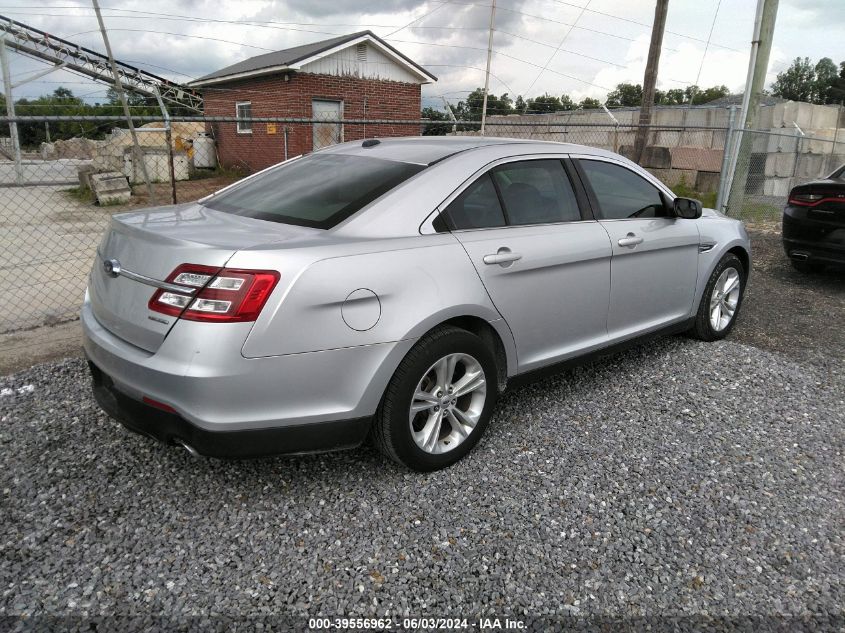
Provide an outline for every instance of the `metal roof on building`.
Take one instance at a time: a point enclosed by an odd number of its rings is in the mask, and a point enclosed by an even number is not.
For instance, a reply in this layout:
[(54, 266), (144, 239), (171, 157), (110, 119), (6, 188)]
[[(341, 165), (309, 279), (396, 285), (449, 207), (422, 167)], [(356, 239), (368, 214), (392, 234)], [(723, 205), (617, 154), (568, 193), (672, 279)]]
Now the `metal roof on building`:
[(370, 31), (366, 30), (354, 33), (264, 54), (249, 58), (208, 74), (189, 83), (190, 86), (201, 86), (213, 83), (222, 83), (267, 74), (289, 70), (294, 71), (304, 62), (311, 61), (336, 50), (346, 44), (351, 44), (360, 41), (368, 41), (392, 54), (397, 62), (404, 65), (415, 74), (430, 81), (437, 81), (435, 76)]

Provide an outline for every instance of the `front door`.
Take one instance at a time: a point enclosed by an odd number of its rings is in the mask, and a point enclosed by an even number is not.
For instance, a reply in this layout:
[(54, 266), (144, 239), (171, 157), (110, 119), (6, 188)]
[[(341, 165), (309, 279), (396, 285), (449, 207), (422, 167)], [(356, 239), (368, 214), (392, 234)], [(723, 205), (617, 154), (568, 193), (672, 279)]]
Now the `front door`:
[(607, 326), (611, 341), (655, 329), (687, 318), (691, 313), (698, 273), (699, 235), (696, 221), (673, 217), (667, 199), (653, 183), (626, 166), (615, 162), (582, 158), (578, 162), (592, 194), (600, 222), (609, 235), (613, 251), (611, 267), (611, 290)]
[(494, 304), (509, 326), (515, 339), (519, 372), (531, 370), (601, 346), (607, 341), (606, 322), (609, 294), (611, 245), (604, 229), (581, 209), (566, 171), (559, 158), (506, 162), (493, 168), (472, 183), (447, 206), (441, 216), (468, 253)]
[(313, 123), (313, 151), (343, 142), (343, 125), (337, 122), (342, 119), (342, 101), (322, 100), (313, 99), (312, 104), (312, 118), (316, 121), (327, 121), (323, 123)]

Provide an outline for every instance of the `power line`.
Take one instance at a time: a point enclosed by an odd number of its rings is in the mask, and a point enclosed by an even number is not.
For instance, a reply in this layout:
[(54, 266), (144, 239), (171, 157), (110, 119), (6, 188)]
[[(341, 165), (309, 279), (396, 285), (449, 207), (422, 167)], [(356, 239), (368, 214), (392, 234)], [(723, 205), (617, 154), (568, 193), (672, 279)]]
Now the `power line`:
[(529, 93), (538, 80), (546, 70), (553, 59), (561, 48), (581, 17), (587, 9), (592, 0), (588, 0), (587, 4), (583, 7), (573, 23), (565, 33), (559, 44), (551, 54), (542, 68), (536, 75), (530, 85), (525, 91), (525, 95)]
[(415, 23), (431, 15), (442, 8), (448, 4), (449, 0), (445, 0), (444, 2), (440, 4), (432, 10), (427, 12), (403, 26), (392, 31), (385, 36), (385, 38), (395, 34), (396, 33), (409, 27)]
[[(696, 89), (698, 87), (703, 67), (710, 44), (710, 40), (712, 36), (715, 26), (721, 4), (721, 0), (718, 0), (714, 15), (701, 61), (695, 81), (693, 85)], [(695, 95), (695, 89), (691, 90), (689, 106), (691, 108)]]
[[(591, 2), (584, 6), (578, 5), (562, 0), (549, 0), (558, 4), (572, 7), (582, 9), (588, 12), (633, 24), (651, 29), (652, 25), (646, 22), (642, 22), (632, 19), (593, 9), (586, 8)], [(672, 35), (694, 41), (705, 42), (705, 40), (687, 34), (666, 30), (665, 32)], [(744, 52), (739, 49), (716, 43), (712, 43), (713, 46), (716, 46), (737, 52)]]

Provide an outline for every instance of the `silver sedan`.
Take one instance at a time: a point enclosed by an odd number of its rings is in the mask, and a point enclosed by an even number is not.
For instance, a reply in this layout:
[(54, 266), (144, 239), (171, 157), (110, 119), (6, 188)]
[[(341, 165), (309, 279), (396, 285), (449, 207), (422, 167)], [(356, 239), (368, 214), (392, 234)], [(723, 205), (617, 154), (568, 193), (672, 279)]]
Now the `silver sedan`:
[(517, 379), (581, 362), (646, 336), (685, 331), (707, 341), (723, 338), (736, 322), (750, 268), (750, 243), (743, 224), (678, 196), (646, 171), (615, 153), (579, 145), (471, 137), (358, 140), (275, 165), (195, 203), (116, 215), (99, 246), (81, 316), (97, 402), (130, 429), (206, 456), (241, 457), (356, 447), (369, 435), (386, 456), (422, 472), (448, 466), (469, 452), (482, 436), (501, 390)]

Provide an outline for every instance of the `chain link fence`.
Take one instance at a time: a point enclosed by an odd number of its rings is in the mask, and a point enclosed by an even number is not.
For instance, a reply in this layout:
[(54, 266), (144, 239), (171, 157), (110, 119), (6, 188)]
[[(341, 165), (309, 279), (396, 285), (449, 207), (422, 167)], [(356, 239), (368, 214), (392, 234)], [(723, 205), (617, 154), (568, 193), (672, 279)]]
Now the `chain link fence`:
[(828, 137), (805, 133), (797, 128), (774, 131), (735, 129), (732, 134), (731, 144), (736, 154), (734, 169), (727, 168), (733, 175), (732, 181), (724, 183), (725, 211), (730, 215), (748, 222), (779, 220), (790, 190), (796, 186), (829, 175), (845, 162), (845, 133), (840, 134), (840, 129), (826, 130)]
[[(0, 335), (76, 319), (96, 247), (113, 214), (154, 206), (195, 201), (250, 174), (284, 160), (340, 142), (379, 137), (435, 135), (480, 135), (480, 121), (457, 121), (202, 117), (136, 117), (134, 139), (124, 119), (112, 117), (29, 116), (0, 119), (0, 287), (5, 300), (0, 306)], [(843, 144), (825, 140), (757, 132), (730, 134), (726, 128), (574, 124), (563, 121), (537, 121), (527, 117), (491, 117), (486, 123), (484, 135), (565, 142), (602, 148), (632, 157), (637, 132), (645, 132), (646, 144), (639, 162), (681, 195), (700, 197), (706, 206), (715, 207), (725, 160), (725, 146), (740, 140), (739, 166), (748, 158), (748, 177), (744, 184), (735, 181), (727, 206), (729, 214), (744, 218), (778, 218), (790, 185), (829, 172), (842, 160)], [(20, 154), (9, 140), (13, 125), (21, 141)]]

